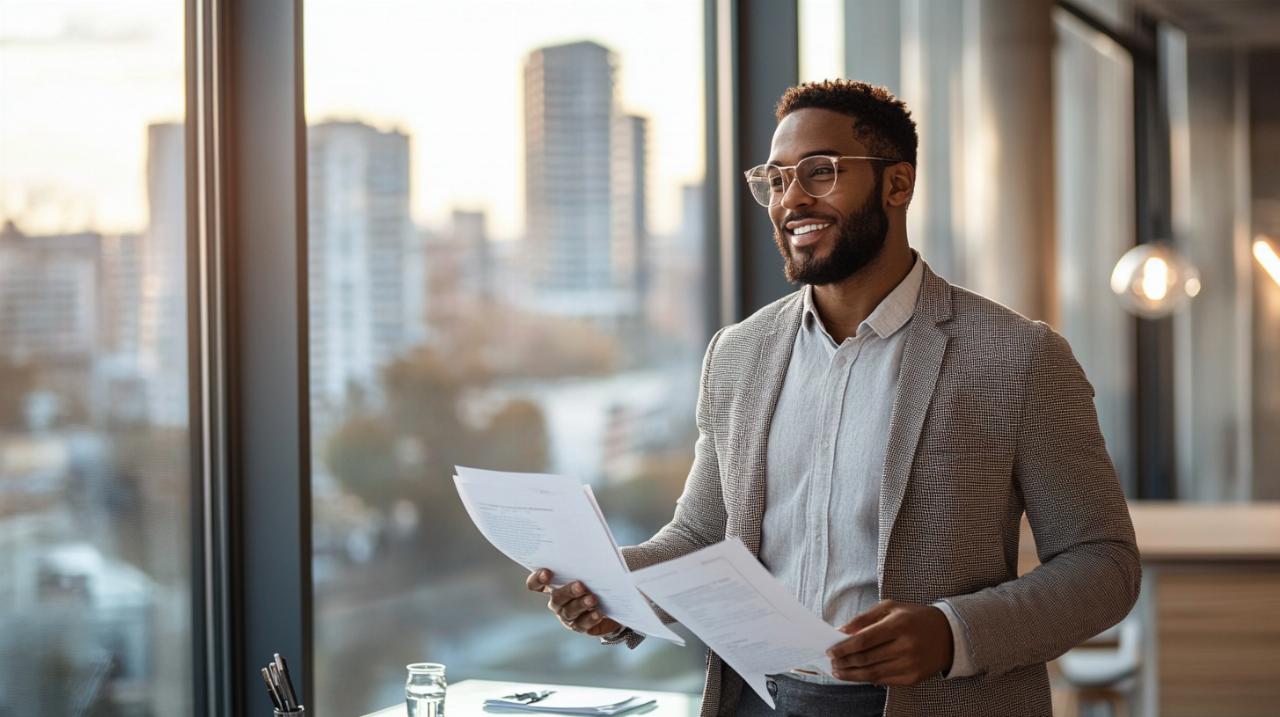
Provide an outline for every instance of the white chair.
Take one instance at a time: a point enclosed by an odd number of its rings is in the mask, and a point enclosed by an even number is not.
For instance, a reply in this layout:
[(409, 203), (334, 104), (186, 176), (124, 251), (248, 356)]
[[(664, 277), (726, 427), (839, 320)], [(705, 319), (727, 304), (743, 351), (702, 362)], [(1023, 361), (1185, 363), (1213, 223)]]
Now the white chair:
[(1084, 717), (1086, 706), (1106, 704), (1112, 717), (1128, 717), (1131, 711), (1131, 698), (1140, 668), (1141, 624), (1135, 615), (1131, 614), (1118, 624), (1062, 655), (1058, 660), (1058, 668), (1070, 689), (1074, 715)]

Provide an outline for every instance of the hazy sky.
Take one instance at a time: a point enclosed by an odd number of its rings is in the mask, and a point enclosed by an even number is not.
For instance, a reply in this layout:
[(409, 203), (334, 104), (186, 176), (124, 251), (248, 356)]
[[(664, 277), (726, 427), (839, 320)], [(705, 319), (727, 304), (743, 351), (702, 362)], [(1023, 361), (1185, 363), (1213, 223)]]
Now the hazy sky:
[[(650, 223), (659, 232), (673, 229), (679, 221), (679, 186), (704, 176), (703, 0), (360, 0), (307, 0), (304, 5), (307, 119), (359, 118), (384, 128), (396, 127), (412, 135), (412, 213), (418, 222), (442, 227), (452, 206), (487, 209), (493, 233), (507, 238), (519, 233), (523, 208), (522, 63), (530, 49), (589, 38), (617, 52), (618, 97), (622, 110), (649, 117)], [(183, 107), (182, 0), (0, 0), (0, 218), (18, 218), (30, 232), (96, 228), (110, 232), (141, 229), (145, 223), (145, 127), (148, 122), (180, 119)], [(836, 67), (834, 0), (803, 0), (802, 15), (807, 37), (803, 60), (808, 67)], [(504, 170), (494, 176), (491, 161), (476, 163), (475, 158), (496, 159)]]
[(49, 0), (0, 0), (0, 218), (18, 218), (26, 230), (36, 232), (97, 228), (113, 231), (140, 229), (145, 222), (145, 127), (149, 121), (181, 119), (183, 106), (182, 3), (127, 0), (100, 2)]

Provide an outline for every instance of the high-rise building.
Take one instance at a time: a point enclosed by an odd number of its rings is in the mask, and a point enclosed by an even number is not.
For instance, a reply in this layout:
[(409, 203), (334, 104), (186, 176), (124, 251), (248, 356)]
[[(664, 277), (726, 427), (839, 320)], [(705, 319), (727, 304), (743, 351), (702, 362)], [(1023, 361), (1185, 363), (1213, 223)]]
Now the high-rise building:
[(81, 418), (89, 396), (89, 370), (98, 339), (101, 315), (98, 308), (99, 278), (98, 267), (99, 235), (90, 233), (47, 236), (25, 236), (11, 221), (0, 232), (0, 362), (39, 372), (38, 386), (30, 386), (21, 399), (25, 405), (25, 419), (31, 428), (48, 428), (57, 418)]
[(704, 186), (700, 181), (680, 186), (681, 210), (679, 226), (673, 234), (651, 237), (649, 243), (650, 281), (647, 293), (647, 322), (662, 333), (680, 338), (686, 345), (696, 347), (699, 352), (709, 334), (706, 326), (711, 317), (706, 312), (690, 311), (690, 307), (705, 306), (708, 302), (707, 287), (702, 267), (707, 266)]
[(185, 124), (173, 122), (148, 125), (147, 172), (148, 223), (141, 252), (142, 281), (139, 326), (140, 365), (148, 383), (149, 419), (153, 424), (179, 426), (188, 423), (187, 305), (186, 241), (187, 237)]
[(615, 288), (623, 292), (629, 301), (628, 313), (642, 314), (649, 285), (649, 245), (647, 219), (647, 117), (631, 114), (618, 116), (614, 124), (612, 183), (613, 204), (612, 249)]
[(135, 361), (141, 352), (141, 332), (143, 272), (143, 254), (146, 236), (136, 233), (103, 236), (101, 242), (102, 322), (100, 351), (131, 356)]
[[(524, 67), (527, 253), (533, 304), (546, 312), (611, 321), (637, 311), (636, 292), (635, 217), (643, 215), (643, 202), (630, 193), (621, 202), (625, 209), (621, 217), (615, 212), (622, 186), (643, 192), (643, 181), (635, 183), (635, 169), (643, 176), (644, 122), (620, 121), (615, 95), (616, 56), (607, 48), (594, 42), (584, 41), (538, 49), (529, 54)], [(628, 176), (620, 183), (619, 168)]]
[(0, 232), (0, 356), (13, 363), (86, 362), (94, 352), (99, 332), (97, 307), (99, 235), (89, 233), (52, 236), (27, 236), (12, 222), (7, 222)]
[(492, 254), (486, 225), (487, 221), (486, 213), (481, 211), (454, 209), (451, 215), (451, 230), (452, 238), (462, 253), (461, 280), (464, 288), (469, 295), (483, 299), (492, 299), (494, 290), (495, 263)]
[(98, 426), (113, 421), (132, 423), (148, 422), (150, 415), (148, 376), (141, 363), (144, 271), (143, 262), (148, 236), (133, 233), (104, 236), (101, 241), (100, 296), (100, 345), (94, 357), (91, 394), (89, 404), (90, 414)]
[(409, 136), (397, 130), (386, 131), (355, 121), (330, 121), (310, 126), (308, 136), (310, 378), (312, 405), (322, 422), (325, 416), (337, 417), (355, 390), (371, 401), (378, 398), (378, 371), (384, 364), (424, 337), (426, 281), (422, 265), (423, 255), (410, 218)]

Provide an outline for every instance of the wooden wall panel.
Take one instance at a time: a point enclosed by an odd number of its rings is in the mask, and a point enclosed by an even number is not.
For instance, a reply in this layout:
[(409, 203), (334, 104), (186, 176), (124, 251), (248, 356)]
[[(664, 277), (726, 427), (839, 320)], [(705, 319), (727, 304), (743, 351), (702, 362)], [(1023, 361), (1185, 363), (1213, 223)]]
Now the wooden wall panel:
[(1238, 563), (1204, 568), (1165, 568), (1156, 576), (1155, 603), (1160, 716), (1166, 717), (1243, 716), (1249, 715), (1270, 716), (1280, 714), (1280, 566)]

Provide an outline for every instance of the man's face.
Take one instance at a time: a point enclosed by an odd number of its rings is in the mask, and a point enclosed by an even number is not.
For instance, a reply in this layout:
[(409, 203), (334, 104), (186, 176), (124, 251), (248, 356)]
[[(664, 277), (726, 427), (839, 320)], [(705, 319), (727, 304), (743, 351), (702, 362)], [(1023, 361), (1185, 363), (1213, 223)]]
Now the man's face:
[[(788, 282), (820, 285), (838, 283), (862, 269), (879, 255), (887, 237), (889, 222), (883, 205), (881, 176), (875, 164), (866, 160), (841, 160), (834, 191), (821, 198), (811, 197), (793, 180), (781, 201), (769, 208), (776, 242), (785, 262), (785, 274)], [(829, 110), (809, 108), (792, 112), (780, 122), (774, 134), (769, 164), (791, 167), (805, 157), (817, 155), (860, 156), (870, 155), (865, 146), (854, 137), (854, 118)]]

